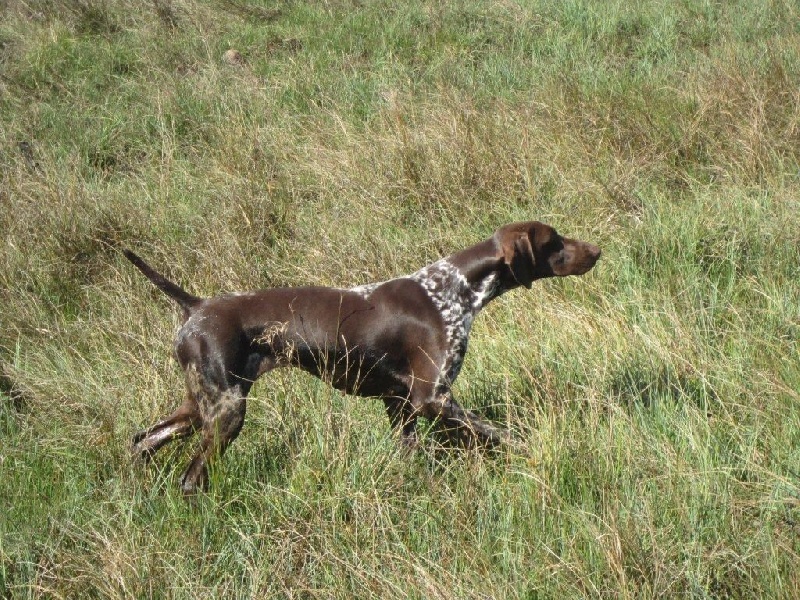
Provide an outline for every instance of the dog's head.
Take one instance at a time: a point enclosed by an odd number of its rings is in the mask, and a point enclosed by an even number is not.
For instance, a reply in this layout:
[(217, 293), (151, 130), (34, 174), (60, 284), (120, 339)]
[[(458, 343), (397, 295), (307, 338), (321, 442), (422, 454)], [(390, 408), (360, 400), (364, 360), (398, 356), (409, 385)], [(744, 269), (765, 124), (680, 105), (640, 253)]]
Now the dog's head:
[(534, 221), (509, 224), (498, 229), (495, 234), (495, 239), (500, 249), (511, 280), (517, 284), (530, 288), (532, 282), (538, 279), (557, 276), (581, 275), (587, 272), (595, 265), (601, 254), (600, 248), (593, 244), (563, 237), (551, 227), (541, 222)]

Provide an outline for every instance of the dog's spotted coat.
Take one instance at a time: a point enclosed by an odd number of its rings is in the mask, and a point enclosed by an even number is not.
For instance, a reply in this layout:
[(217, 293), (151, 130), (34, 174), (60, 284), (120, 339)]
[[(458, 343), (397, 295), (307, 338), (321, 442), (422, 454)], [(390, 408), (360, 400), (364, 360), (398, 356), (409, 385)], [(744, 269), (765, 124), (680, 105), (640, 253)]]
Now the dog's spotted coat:
[[(441, 259), (412, 274), (401, 278), (413, 280), (423, 287), (441, 316), (445, 327), (445, 333), (449, 351), (440, 369), (440, 383), (449, 386), (457, 377), (462, 365), (467, 349), (469, 335), (473, 321), (478, 312), (490, 301), (502, 293), (497, 273), (493, 272), (483, 280), (470, 284), (460, 270), (446, 259)], [(356, 286), (349, 289), (368, 300), (375, 289), (385, 282)]]

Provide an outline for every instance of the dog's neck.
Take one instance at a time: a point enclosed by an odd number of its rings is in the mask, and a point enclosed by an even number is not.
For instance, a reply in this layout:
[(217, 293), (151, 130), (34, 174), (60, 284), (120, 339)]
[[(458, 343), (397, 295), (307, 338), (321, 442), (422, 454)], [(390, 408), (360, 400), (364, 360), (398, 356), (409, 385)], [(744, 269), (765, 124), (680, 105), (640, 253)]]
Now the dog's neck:
[[(406, 277), (414, 280), (421, 284), (440, 309), (446, 306), (458, 306), (460, 315), (469, 314), (470, 320), (489, 302), (503, 293), (520, 285), (508, 276), (508, 270), (496, 241), (491, 238), (480, 243), (435, 262)], [(382, 283), (374, 283), (354, 287), (349, 290), (367, 298)]]
[(421, 269), (409, 277), (421, 283), (436, 304), (451, 310), (459, 306), (458, 312), (465, 317), (469, 315), (469, 321), (490, 301), (509, 289), (506, 278), (502, 277), (503, 261), (499, 256), (494, 241), (490, 239), (477, 245), (439, 260)]
[(504, 274), (507, 269), (501, 252), (494, 238), (489, 239), (451, 255), (444, 260), (451, 264), (460, 273), (475, 296), (473, 304), (476, 312), (489, 302), (503, 293), (516, 286), (510, 283)]

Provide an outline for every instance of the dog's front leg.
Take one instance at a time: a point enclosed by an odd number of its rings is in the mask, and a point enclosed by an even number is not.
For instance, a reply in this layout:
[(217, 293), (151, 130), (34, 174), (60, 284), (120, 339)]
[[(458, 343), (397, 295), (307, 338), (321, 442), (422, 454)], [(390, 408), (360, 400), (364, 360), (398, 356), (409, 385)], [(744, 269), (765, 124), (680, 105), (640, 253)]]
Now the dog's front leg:
[(405, 398), (392, 397), (383, 399), (391, 425), (394, 431), (400, 431), (400, 441), (403, 446), (412, 449), (416, 447), (418, 442), (416, 431), (416, 423), (417, 417), (415, 412), (409, 401)]
[(451, 390), (447, 389), (436, 394), (433, 400), (429, 402), (426, 412), (431, 413), (437, 421), (438, 427), (452, 441), (459, 445), (467, 448), (478, 447), (485, 447), (490, 448), (511, 440), (508, 431), (492, 424), (460, 406), (453, 397)]

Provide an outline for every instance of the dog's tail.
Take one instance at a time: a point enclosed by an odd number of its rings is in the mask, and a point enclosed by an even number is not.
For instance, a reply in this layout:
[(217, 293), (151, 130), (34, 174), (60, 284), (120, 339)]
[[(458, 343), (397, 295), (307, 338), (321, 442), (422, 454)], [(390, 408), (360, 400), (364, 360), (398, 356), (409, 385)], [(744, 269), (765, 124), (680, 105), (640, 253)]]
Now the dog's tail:
[(131, 251), (127, 249), (123, 249), (124, 256), (131, 262), (157, 287), (179, 304), (183, 309), (184, 313), (184, 317), (188, 317), (194, 307), (200, 303), (203, 299), (189, 293), (156, 271), (141, 258)]

